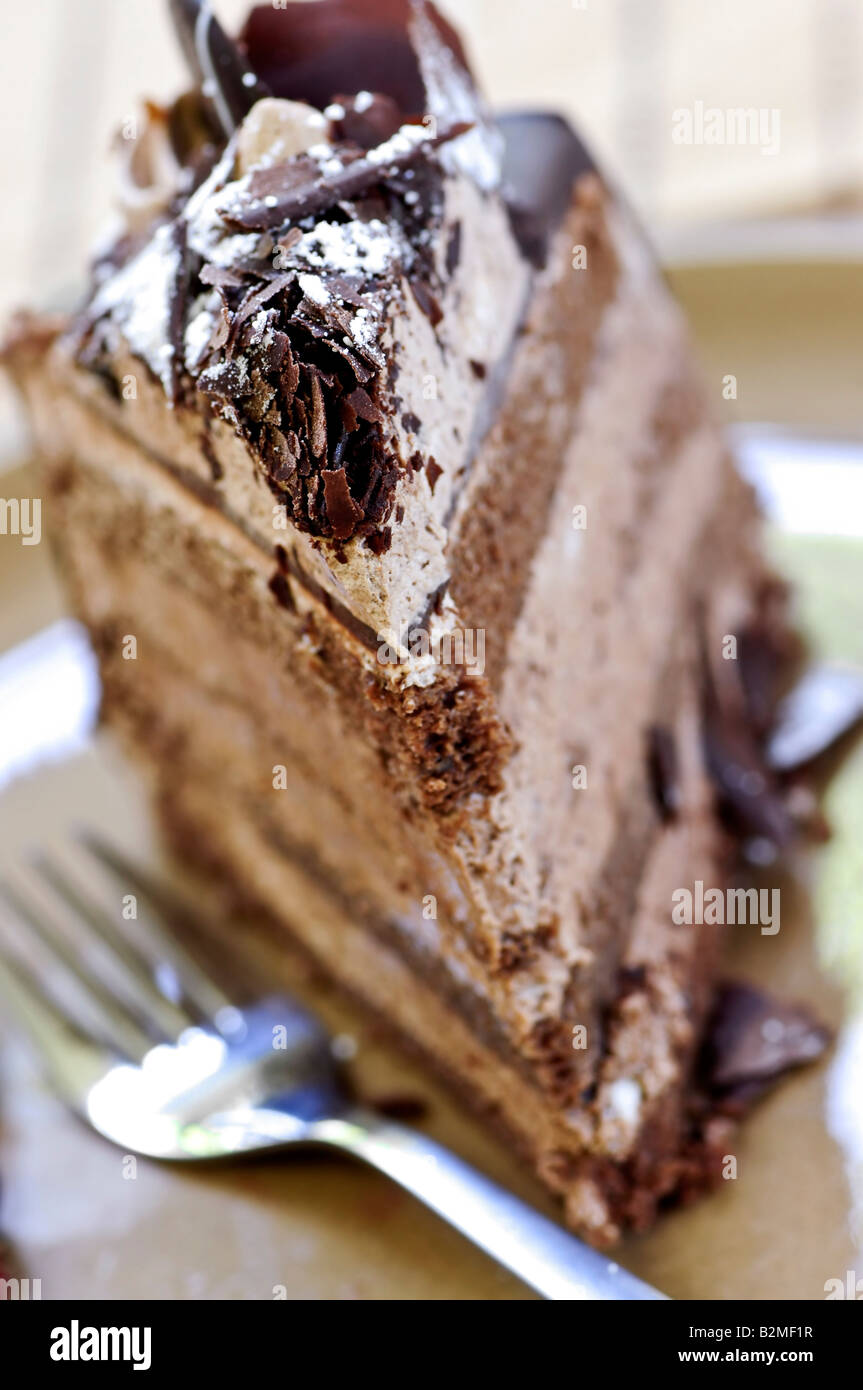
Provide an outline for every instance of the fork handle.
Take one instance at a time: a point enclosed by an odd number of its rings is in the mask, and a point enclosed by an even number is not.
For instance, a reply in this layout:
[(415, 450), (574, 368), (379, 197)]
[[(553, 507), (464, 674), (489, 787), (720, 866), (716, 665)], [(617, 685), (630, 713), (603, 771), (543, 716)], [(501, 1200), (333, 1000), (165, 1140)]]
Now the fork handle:
[(393, 1179), (545, 1298), (552, 1300), (661, 1300), (666, 1297), (574, 1237), (425, 1135), (360, 1108), (353, 1108), (342, 1117), (315, 1121), (311, 1127), (314, 1140), (357, 1157)]

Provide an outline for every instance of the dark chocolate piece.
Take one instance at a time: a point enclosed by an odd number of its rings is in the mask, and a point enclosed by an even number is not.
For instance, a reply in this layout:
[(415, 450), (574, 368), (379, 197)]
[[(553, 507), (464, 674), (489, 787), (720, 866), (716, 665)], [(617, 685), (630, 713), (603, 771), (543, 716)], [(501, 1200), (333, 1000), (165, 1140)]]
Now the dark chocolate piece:
[[(415, 8), (408, 0), (317, 0), (310, 4), (292, 4), (284, 11), (267, 4), (253, 7), (240, 38), (251, 65), (276, 96), (304, 101), (321, 110), (343, 93), (353, 94), (363, 90), (386, 95), (407, 115), (423, 115), (427, 110), (427, 96), (411, 31)], [(428, 4), (424, 8), (460, 66), (468, 67), (461, 42), (452, 27)]]
[(752, 725), (742, 687), (736, 700), (726, 696), (721, 700), (706, 651), (703, 660), (703, 744), (706, 766), (717, 790), (719, 810), (725, 821), (737, 834), (764, 839), (780, 850), (788, 849), (797, 836), (797, 827), (786, 805), (782, 786), (767, 764), (762, 742)]
[(422, 159), (424, 151), (456, 139), (471, 128), (471, 123), (461, 121), (427, 135), (423, 140), (393, 154), (383, 162), (373, 157), (386, 146), (380, 146), (366, 154), (341, 146), (334, 151), (343, 161), (343, 167), (335, 172), (325, 172), (310, 158), (301, 156), (292, 161), (258, 171), (252, 176), (248, 191), (234, 203), (220, 209), (220, 214), (229, 225), (245, 231), (265, 231), (321, 213), (343, 201), (363, 195), (395, 173), (412, 166)]
[(170, 0), (170, 8), (179, 39), (191, 71), (204, 96), (211, 104), (226, 137), (230, 137), (254, 104), (271, 93), (244, 60), (240, 49), (227, 35), (213, 13), (207, 0)]
[(772, 725), (782, 677), (787, 667), (787, 654), (779, 648), (774, 640), (770, 626), (765, 623), (753, 623), (740, 634), (738, 656), (741, 684), (750, 721), (757, 733), (763, 737)]
[(367, 151), (384, 142), (397, 132), (403, 122), (404, 117), (397, 103), (391, 98), (380, 93), (365, 94), (366, 99), (358, 103), (357, 97), (337, 96), (335, 104), (343, 108), (344, 114), (333, 122), (337, 139), (347, 141)]
[(538, 267), (544, 265), (551, 236), (562, 221), (571, 201), (573, 186), (580, 175), (596, 168), (593, 159), (565, 119), (552, 113), (530, 112), (501, 115), (497, 121), (504, 138), (503, 189), (514, 233), (525, 257)]
[(747, 1105), (783, 1074), (820, 1057), (831, 1040), (830, 1031), (818, 1022), (805, 1007), (776, 999), (756, 987), (743, 983), (728, 983), (720, 989), (709, 1024), (703, 1059), (704, 1075), (710, 1089), (732, 1107)]
[(717, 788), (720, 808), (725, 817), (739, 833), (762, 837), (781, 849), (787, 848), (797, 836), (795, 824), (785, 805), (782, 790), (767, 767), (757, 741), (749, 728), (741, 721), (725, 718), (715, 713), (708, 718), (703, 736), (707, 766)]

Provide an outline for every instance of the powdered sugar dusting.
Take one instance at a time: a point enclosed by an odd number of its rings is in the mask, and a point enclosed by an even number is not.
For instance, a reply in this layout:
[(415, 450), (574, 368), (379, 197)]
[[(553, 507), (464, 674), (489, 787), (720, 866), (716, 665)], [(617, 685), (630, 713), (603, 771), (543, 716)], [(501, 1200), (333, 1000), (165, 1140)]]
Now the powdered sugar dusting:
[(351, 323), (351, 333), (356, 343), (367, 348), (373, 348), (379, 336), (380, 326), (368, 308), (360, 308), (353, 317)]
[(321, 306), (329, 304), (331, 300), (331, 295), (319, 276), (307, 273), (299, 275), (298, 279), (300, 287), (304, 295), (313, 302)]
[(398, 131), (386, 141), (367, 152), (366, 157), (370, 164), (385, 166), (398, 158), (406, 155), (419, 146), (431, 140), (432, 134), (430, 128), (420, 125), (405, 124)]
[(172, 394), (174, 355), (170, 332), (170, 315), (174, 291), (181, 268), (180, 253), (172, 228), (167, 225), (159, 228), (146, 246), (100, 288), (93, 302), (91, 312), (95, 318), (109, 314), (121, 328), (132, 351), (146, 363), (162, 383), (169, 398)]
[(258, 257), (262, 239), (258, 233), (230, 233), (220, 210), (224, 206), (226, 193), (230, 196), (230, 192), (239, 188), (244, 181), (223, 188), (219, 187), (212, 190), (209, 197), (201, 202), (194, 217), (188, 217), (188, 245), (210, 263), (224, 267), (229, 267), (244, 259), (253, 260)]
[(355, 220), (345, 223), (319, 222), (296, 243), (285, 257), (286, 263), (303, 264), (330, 270), (342, 274), (383, 275), (397, 258), (397, 251), (390, 232), (381, 220), (376, 218), (366, 222)]
[(217, 326), (221, 300), (215, 290), (196, 298), (191, 308), (184, 336), (184, 360), (189, 371), (194, 372), (200, 368), (208, 354), (211, 341)]

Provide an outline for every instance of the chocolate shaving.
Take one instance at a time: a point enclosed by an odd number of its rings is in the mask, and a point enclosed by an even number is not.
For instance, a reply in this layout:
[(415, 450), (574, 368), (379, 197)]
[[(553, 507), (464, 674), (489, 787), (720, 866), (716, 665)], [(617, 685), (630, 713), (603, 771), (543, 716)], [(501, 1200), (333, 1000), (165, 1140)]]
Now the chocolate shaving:
[[(458, 122), (434, 134), (428, 133), (423, 140), (395, 153), (383, 163), (373, 157), (383, 146), (365, 156), (361, 152), (340, 170), (326, 173), (305, 155), (253, 175), (247, 194), (239, 194), (236, 203), (219, 210), (226, 224), (245, 231), (264, 231), (320, 213), (345, 200), (357, 198), (383, 182), (395, 172), (409, 167), (421, 159), (424, 152), (457, 138), (473, 127), (470, 122)], [(350, 153), (341, 148), (338, 152), (343, 161)]]
[(363, 515), (363, 510), (352, 498), (344, 470), (322, 470), (321, 475), (324, 485), (326, 511), (333, 537), (339, 540), (344, 540), (351, 537)]
[(437, 481), (444, 471), (432, 455), (428, 461), (426, 467), (426, 471), (432, 493), (434, 493), (435, 486)]
[(201, 372), (198, 378), (198, 390), (207, 395), (232, 402), (250, 395), (251, 385), (241, 363), (237, 361), (225, 361), (217, 363)]
[(378, 532), (373, 533), (366, 538), (365, 544), (374, 554), (379, 556), (385, 553), (390, 549), (392, 540), (392, 532), (391, 527), (384, 527)]
[(207, 262), (201, 269), (198, 278), (204, 284), (221, 288), (241, 288), (245, 282), (244, 274), (236, 269)]
[(314, 456), (318, 458), (326, 455), (327, 443), (327, 435), (326, 418), (319, 372), (314, 372), (311, 376), (312, 404), (311, 425), (309, 433), (311, 449)]
[(443, 318), (443, 311), (439, 301), (427, 283), (417, 277), (411, 277), (409, 281), (410, 287), (421, 310), (429, 320), (433, 327), (437, 326)]
[(281, 379), (281, 388), (286, 404), (290, 404), (290, 399), (294, 396), (299, 385), (300, 377), (299, 366), (293, 354), (289, 341), (285, 356)]
[(357, 308), (367, 307), (367, 300), (358, 289), (356, 285), (351, 283), (345, 276), (334, 273), (328, 271), (326, 281), (330, 293), (340, 301)]
[(296, 273), (292, 271), (280, 275), (275, 279), (255, 290), (249, 292), (239, 308), (232, 317), (231, 328), (229, 336), (229, 356), (236, 343), (239, 331), (243, 324), (272, 298), (296, 280)]
[(371, 422), (383, 422), (384, 416), (380, 409), (362, 387), (357, 387), (346, 399), (346, 404), (350, 406), (358, 418)]

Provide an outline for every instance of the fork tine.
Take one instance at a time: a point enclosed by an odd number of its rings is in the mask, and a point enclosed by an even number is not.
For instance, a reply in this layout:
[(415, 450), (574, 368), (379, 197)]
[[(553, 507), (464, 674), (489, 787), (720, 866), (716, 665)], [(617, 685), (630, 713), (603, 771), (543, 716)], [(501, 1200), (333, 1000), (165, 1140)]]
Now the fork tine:
[(20, 960), (15, 958), (4, 941), (0, 938), (0, 992), (15, 1014), (32, 1034), (34, 1029), (30, 1022), (30, 1015), (39, 1034), (47, 1029), (56, 1040), (75, 1031), (75, 1025), (69, 1016), (40, 985), (31, 970)]
[(121, 1054), (138, 1062), (153, 1048), (153, 1041), (135, 1018), (117, 1002), (105, 987), (84, 965), (61, 934), (19, 888), (8, 879), (0, 881), (0, 895), (19, 922), (30, 928), (46, 953), (63, 968), (87, 1002), (88, 1011), (95, 1021), (82, 1030), (91, 1035), (100, 1037)]
[(203, 1019), (210, 1021), (221, 1033), (234, 1034), (239, 1026), (239, 1012), (236, 1004), (210, 977), (198, 962), (162, 924), (160, 917), (167, 895), (121, 852), (95, 832), (85, 830), (80, 832), (81, 841), (102, 866), (106, 868), (122, 883), (131, 884), (157, 911), (139, 910), (137, 922), (141, 932), (141, 939), (153, 960), (167, 961), (174, 972), (184, 996), (195, 1008)]
[(86, 925), (122, 966), (129, 989), (137, 1006), (147, 1018), (151, 1019), (165, 1036), (173, 1039), (195, 1024), (196, 1019), (174, 1000), (168, 998), (158, 988), (151, 963), (127, 938), (95, 899), (84, 892), (57, 859), (39, 851), (33, 862), (57, 895)]
[[(76, 1102), (87, 1085), (95, 1083), (113, 1061), (110, 1055), (95, 1039), (86, 1037), (83, 1030), (40, 984), (35, 975), (8, 951), (4, 942), (0, 939), (0, 996), (52, 1073), (55, 1083), (59, 1085), (67, 1101)], [(80, 1088), (71, 1089), (64, 1085), (64, 1077), (68, 1076), (71, 1051), (76, 1053), (76, 1066)]]

